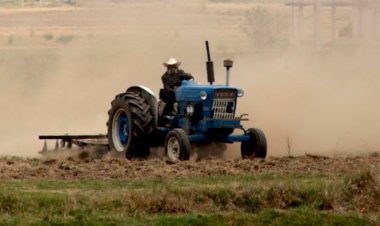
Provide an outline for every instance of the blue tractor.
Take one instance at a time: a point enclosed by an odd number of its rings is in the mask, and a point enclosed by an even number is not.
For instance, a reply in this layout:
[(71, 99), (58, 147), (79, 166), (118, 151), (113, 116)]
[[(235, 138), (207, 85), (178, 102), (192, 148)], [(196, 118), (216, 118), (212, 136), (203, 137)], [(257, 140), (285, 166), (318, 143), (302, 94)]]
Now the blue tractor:
[[(237, 100), (243, 96), (244, 92), (240, 89), (229, 86), (229, 72), (234, 63), (230, 60), (225, 60), (224, 65), (227, 70), (227, 80), (226, 85), (213, 85), (214, 79), (213, 63), (210, 58), (208, 42), (206, 41), (208, 59), (206, 63), (209, 85), (200, 85), (191, 80), (182, 82), (181, 86), (177, 88), (175, 95), (175, 115), (162, 115), (162, 101), (158, 101), (153, 92), (148, 88), (141, 86), (132, 86), (125, 92), (117, 95), (111, 103), (111, 108), (108, 113), (109, 117), (107, 124), (108, 128), (108, 144), (111, 150), (125, 153), (127, 158), (145, 158), (149, 156), (151, 147), (164, 146), (166, 155), (169, 161), (189, 160), (191, 151), (191, 144), (205, 144), (213, 142), (230, 143), (241, 142), (241, 154), (243, 159), (265, 158), (267, 153), (267, 144), (265, 134), (258, 128), (243, 129), (241, 122), (246, 120), (244, 114), (237, 116)], [(242, 130), (242, 134), (232, 133), (237, 129)]]

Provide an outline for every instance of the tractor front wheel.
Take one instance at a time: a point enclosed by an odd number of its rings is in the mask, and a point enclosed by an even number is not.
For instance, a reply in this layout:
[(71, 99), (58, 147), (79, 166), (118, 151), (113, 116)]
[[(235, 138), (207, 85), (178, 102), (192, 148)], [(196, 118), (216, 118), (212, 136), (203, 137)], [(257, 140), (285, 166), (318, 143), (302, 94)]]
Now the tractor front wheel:
[(241, 144), (241, 154), (243, 159), (244, 159), (265, 158), (267, 153), (267, 143), (265, 135), (260, 129), (254, 128), (252, 128), (247, 130), (247, 134), (251, 137), (249, 141), (243, 141)]
[(189, 160), (190, 156), (191, 145), (190, 144), (189, 139), (186, 133), (183, 129), (172, 129), (167, 135), (165, 143), (165, 152), (167, 157), (169, 161), (174, 162), (178, 161), (179, 160)]

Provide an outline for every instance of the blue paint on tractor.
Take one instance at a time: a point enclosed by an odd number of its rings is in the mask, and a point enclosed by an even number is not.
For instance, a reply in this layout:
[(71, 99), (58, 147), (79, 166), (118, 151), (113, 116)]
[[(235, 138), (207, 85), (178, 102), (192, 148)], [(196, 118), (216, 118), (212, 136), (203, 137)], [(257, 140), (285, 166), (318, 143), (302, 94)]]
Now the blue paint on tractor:
[(123, 111), (122, 114), (121, 112), (117, 121), (118, 125), (118, 133), (120, 142), (124, 145), (126, 145), (128, 141), (129, 133), (129, 122), (128, 117)]
[(214, 120), (208, 119), (202, 121), (203, 125), (203, 126), (204, 131), (208, 131), (206, 130), (212, 128), (218, 129), (216, 128), (241, 128), (241, 125), (240, 120), (220, 120), (216, 119)]
[[(221, 91), (226, 90), (230, 90), (237, 93), (238, 89), (233, 87), (227, 87), (223, 85), (200, 85), (191, 80), (187, 81), (186, 80), (182, 82), (182, 84), (176, 91), (176, 100), (179, 104), (179, 115), (185, 115), (186, 105), (189, 104), (202, 104), (202, 115), (207, 118), (212, 118), (212, 106), (214, 98), (214, 94), (217, 90)], [(200, 96), (201, 92), (205, 92), (207, 94), (207, 98), (203, 101)], [(235, 96), (235, 104), (236, 102), (236, 94)]]
[[(223, 142), (228, 143), (239, 142), (249, 140), (249, 136), (244, 134), (242, 135), (230, 135), (234, 130), (242, 127), (240, 118), (236, 118), (235, 115), (238, 95), (238, 89), (233, 87), (229, 87), (222, 85), (199, 85), (192, 81), (183, 81), (181, 86), (176, 89), (176, 100), (178, 104), (178, 114), (174, 116), (171, 120), (169, 128), (182, 128), (189, 134), (190, 142), (196, 143), (213, 142)], [(228, 133), (220, 135), (219, 134), (222, 130)]]
[(215, 142), (232, 143), (237, 142), (248, 141), (250, 140), (250, 136), (248, 134), (242, 135), (231, 135), (217, 139), (210, 139), (210, 137), (206, 135), (202, 134), (195, 134), (193, 135), (189, 135), (189, 141), (195, 143), (200, 143)]

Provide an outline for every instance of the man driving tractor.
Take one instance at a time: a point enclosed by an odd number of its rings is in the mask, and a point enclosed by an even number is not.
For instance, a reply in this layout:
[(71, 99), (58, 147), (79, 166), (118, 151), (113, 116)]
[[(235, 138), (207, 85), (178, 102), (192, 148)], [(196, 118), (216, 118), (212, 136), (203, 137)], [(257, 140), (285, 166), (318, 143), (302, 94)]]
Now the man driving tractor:
[(187, 73), (180, 69), (179, 68), (181, 62), (180, 62), (173, 58), (170, 58), (167, 62), (162, 63), (167, 69), (167, 71), (163, 74), (161, 78), (162, 80), (164, 89), (162, 90), (160, 95), (162, 100), (164, 101), (166, 105), (164, 111), (163, 110), (163, 115), (173, 115), (174, 105), (176, 101), (175, 98), (175, 94), (176, 88), (177, 88), (182, 85), (181, 84), (183, 80), (190, 80), (195, 78), (191, 75), (192, 74)]

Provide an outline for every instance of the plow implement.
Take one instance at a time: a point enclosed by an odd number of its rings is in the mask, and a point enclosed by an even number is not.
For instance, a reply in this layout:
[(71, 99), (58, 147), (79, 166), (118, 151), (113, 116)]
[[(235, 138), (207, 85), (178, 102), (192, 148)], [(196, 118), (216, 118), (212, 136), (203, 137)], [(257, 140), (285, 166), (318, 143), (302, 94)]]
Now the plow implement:
[(105, 135), (99, 134), (101, 135), (43, 135), (39, 136), (40, 141), (41, 140), (45, 140), (44, 145), (42, 149), (39, 153), (43, 154), (49, 152), (51, 149), (48, 148), (47, 141), (50, 140), (54, 140), (56, 141), (55, 146), (53, 150), (56, 151), (63, 149), (71, 149), (74, 145), (80, 148), (81, 149), (83, 149), (87, 147), (108, 148), (108, 143), (107, 136)]

